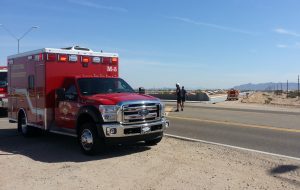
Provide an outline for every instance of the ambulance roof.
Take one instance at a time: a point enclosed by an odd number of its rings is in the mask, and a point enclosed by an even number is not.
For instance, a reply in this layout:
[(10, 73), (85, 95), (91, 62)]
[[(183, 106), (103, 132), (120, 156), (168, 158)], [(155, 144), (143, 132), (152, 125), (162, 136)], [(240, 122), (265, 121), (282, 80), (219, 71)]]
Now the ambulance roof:
[(87, 48), (81, 48), (77, 46), (72, 46), (74, 47), (64, 48), (59, 48), (61, 49), (55, 48), (44, 48), (36, 50), (26, 52), (8, 56), (8, 59), (10, 59), (27, 56), (34, 55), (42, 53), (51, 53), (68, 54), (81, 55), (94, 56), (113, 57), (118, 57), (118, 54), (116, 53), (109, 53), (99, 52), (95, 52)]

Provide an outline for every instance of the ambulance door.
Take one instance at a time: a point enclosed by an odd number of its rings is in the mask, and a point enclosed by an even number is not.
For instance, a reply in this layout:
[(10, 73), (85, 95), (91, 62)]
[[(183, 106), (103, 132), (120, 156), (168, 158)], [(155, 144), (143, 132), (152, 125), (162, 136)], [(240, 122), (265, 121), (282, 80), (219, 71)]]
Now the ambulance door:
[(73, 82), (67, 87), (66, 87), (64, 100), (59, 101), (58, 104), (58, 108), (56, 108), (55, 112), (56, 118), (56, 122), (58, 127), (67, 128), (75, 128), (76, 124), (76, 114), (77, 114), (80, 107), (78, 103), (78, 93), (76, 87), (75, 82)]

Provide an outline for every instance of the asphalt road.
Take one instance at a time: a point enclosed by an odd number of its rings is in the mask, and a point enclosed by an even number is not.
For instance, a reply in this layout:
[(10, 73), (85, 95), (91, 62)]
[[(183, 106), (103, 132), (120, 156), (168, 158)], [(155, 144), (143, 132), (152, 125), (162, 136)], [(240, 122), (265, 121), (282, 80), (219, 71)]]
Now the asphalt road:
[[(266, 111), (262, 110), (229, 108), (215, 106), (197, 105), (188, 105), (183, 112), (173, 112), (174, 103), (167, 103), (168, 117), (171, 122), (171, 127), (167, 129), (166, 133), (168, 134), (196, 139), (234, 146), (262, 151), (300, 158), (300, 112), (293, 112), (270, 110)], [(17, 134), (16, 129), (16, 124), (9, 124), (6, 117), (0, 117), (0, 127), (8, 128), (5, 130), (1, 130), (0, 139), (18, 135)]]
[(169, 134), (186, 137), (234, 146), (261, 151), (295, 157), (300, 158), (300, 113), (292, 112), (274, 111), (270, 110), (266, 111), (262, 110), (244, 109), (204, 106), (199, 106), (191, 105), (186, 107), (183, 112), (175, 112), (171, 111), (172, 107), (174, 108), (175, 103), (167, 103), (168, 116), (172, 126), (166, 131)]

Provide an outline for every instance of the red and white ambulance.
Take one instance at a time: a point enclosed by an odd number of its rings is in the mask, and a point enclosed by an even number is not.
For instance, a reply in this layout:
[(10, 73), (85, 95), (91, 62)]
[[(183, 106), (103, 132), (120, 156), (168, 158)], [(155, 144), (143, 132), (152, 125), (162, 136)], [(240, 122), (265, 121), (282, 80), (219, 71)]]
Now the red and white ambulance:
[(7, 108), (8, 99), (7, 96), (7, 67), (5, 66), (0, 66), (0, 110), (3, 111), (1, 110), (6, 110)]
[(169, 124), (165, 116), (163, 103), (158, 99), (142, 93), (136, 93), (123, 79), (119, 78), (119, 59), (117, 54), (111, 53), (95, 52), (87, 48), (73, 46), (73, 47), (57, 49), (51, 48), (46, 48), (14, 55), (8, 57), (8, 115), (10, 122), (17, 122), (18, 130), (25, 136), (30, 136), (38, 129), (60, 134), (77, 137), (79, 141), (80, 146), (84, 153), (91, 154), (101, 151), (105, 144), (116, 143), (144, 141), (149, 145), (155, 145), (162, 139), (164, 131)]

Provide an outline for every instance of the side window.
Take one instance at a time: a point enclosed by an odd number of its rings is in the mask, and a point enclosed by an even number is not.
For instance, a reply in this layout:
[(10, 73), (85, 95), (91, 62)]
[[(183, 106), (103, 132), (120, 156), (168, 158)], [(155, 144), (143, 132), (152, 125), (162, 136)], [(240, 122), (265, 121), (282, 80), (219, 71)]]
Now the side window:
[(35, 87), (35, 82), (34, 75), (29, 75), (28, 78), (28, 86), (29, 90), (33, 90)]
[(73, 101), (77, 100), (77, 92), (76, 88), (74, 84), (73, 84), (69, 86), (69, 89), (68, 87), (65, 93), (65, 96), (67, 100), (69, 100)]

